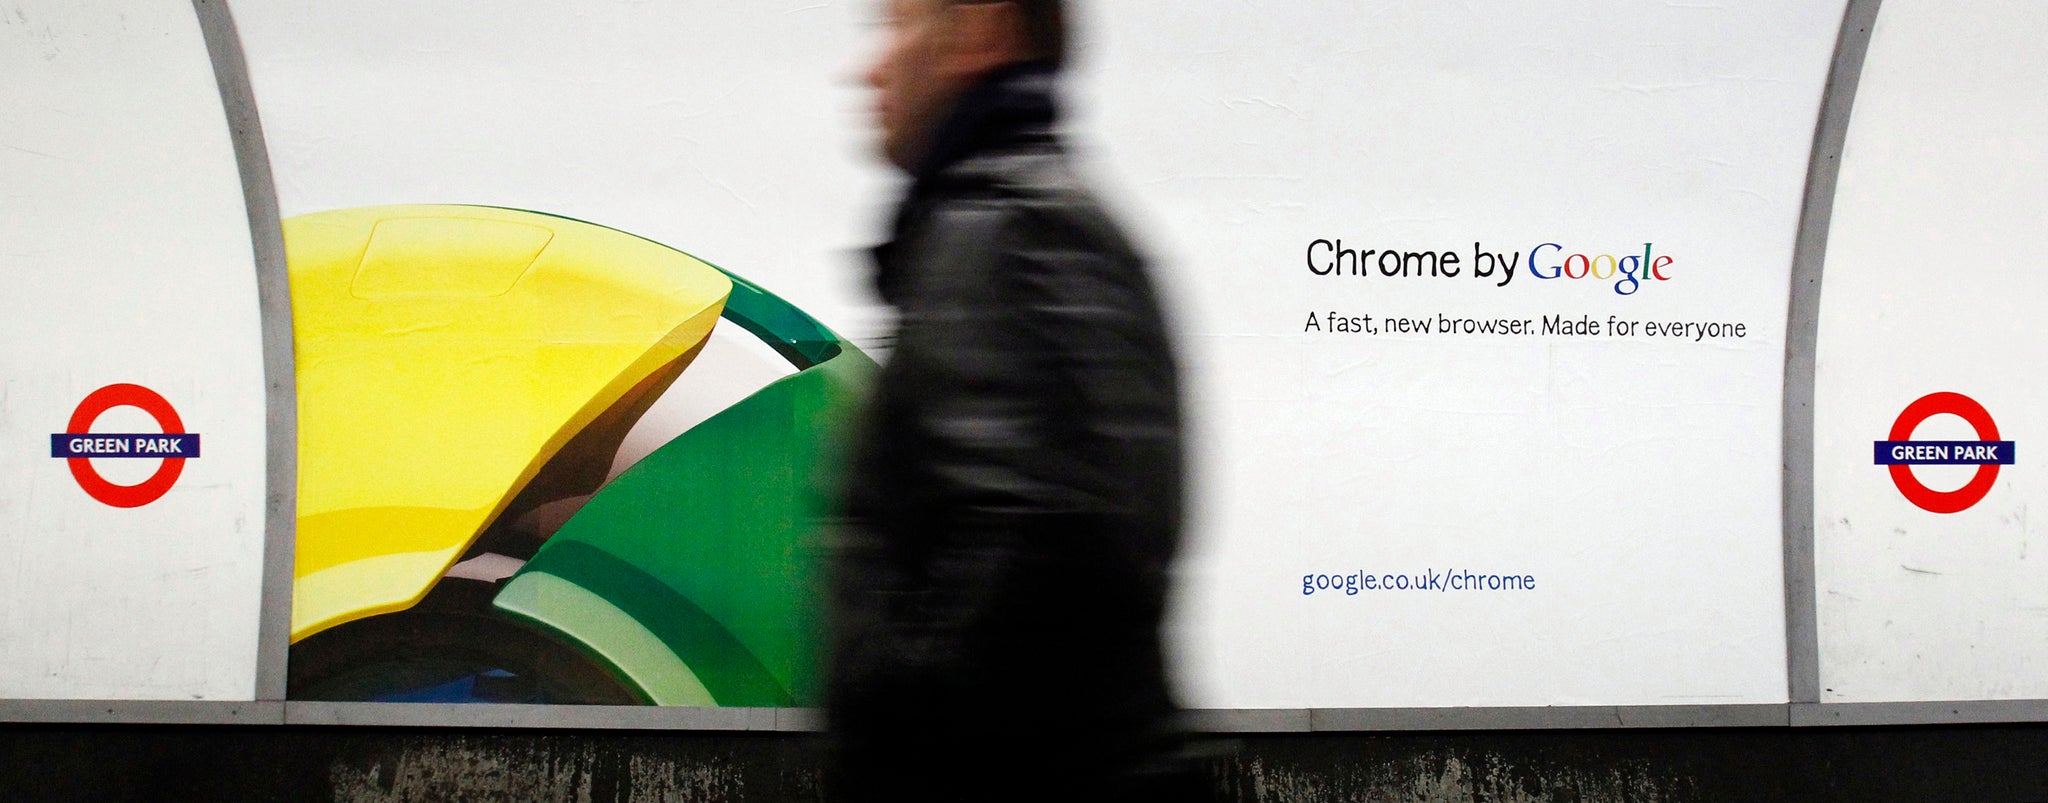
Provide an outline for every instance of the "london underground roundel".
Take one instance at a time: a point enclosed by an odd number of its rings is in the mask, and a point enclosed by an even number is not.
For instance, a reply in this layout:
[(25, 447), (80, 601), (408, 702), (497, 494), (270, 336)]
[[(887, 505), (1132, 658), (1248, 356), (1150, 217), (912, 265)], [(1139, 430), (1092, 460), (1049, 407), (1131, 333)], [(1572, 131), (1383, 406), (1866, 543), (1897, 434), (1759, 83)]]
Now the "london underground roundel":
[[(1886, 440), (1874, 442), (1875, 464), (1887, 466), (1894, 484), (1907, 500), (1921, 509), (1940, 514), (1960, 513), (1980, 503), (1996, 483), (2001, 466), (2015, 463), (2015, 442), (2001, 440), (1997, 426), (1987, 409), (1969, 396), (1952, 392), (1937, 392), (1921, 397), (1907, 406), (1895, 421)], [(1975, 430), (1977, 441), (1912, 441), (1913, 431), (1924, 421), (1941, 414), (1958, 415)], [(1911, 470), (1914, 465), (1969, 465), (1978, 467), (1970, 481), (1954, 491), (1935, 491), (1920, 481)]]
[[(185, 431), (184, 423), (169, 401), (153, 390), (136, 384), (120, 383), (103, 386), (87, 395), (74, 411), (64, 432), (52, 434), (52, 457), (64, 459), (81, 489), (95, 500), (116, 508), (138, 508), (159, 500), (174, 487), (182, 473), (186, 459), (200, 457), (200, 436)], [(103, 413), (121, 406), (138, 408), (156, 420), (160, 433), (95, 433), (90, 430)], [(154, 459), (162, 461), (151, 477), (136, 485), (120, 485), (108, 480), (92, 465), (92, 459)]]

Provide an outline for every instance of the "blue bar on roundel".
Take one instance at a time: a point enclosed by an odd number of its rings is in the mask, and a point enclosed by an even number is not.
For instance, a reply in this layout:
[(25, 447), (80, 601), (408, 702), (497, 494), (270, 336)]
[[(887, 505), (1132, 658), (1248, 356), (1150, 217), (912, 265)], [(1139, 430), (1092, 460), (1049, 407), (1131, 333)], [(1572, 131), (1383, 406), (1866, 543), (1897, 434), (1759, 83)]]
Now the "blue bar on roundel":
[(2011, 465), (2015, 463), (2015, 441), (1878, 441), (1873, 445), (1876, 465)]
[(97, 433), (76, 434), (60, 433), (51, 435), (51, 457), (56, 458), (137, 458), (142, 459), (195, 458), (200, 456), (200, 435), (193, 433), (176, 434), (148, 433), (141, 434)]

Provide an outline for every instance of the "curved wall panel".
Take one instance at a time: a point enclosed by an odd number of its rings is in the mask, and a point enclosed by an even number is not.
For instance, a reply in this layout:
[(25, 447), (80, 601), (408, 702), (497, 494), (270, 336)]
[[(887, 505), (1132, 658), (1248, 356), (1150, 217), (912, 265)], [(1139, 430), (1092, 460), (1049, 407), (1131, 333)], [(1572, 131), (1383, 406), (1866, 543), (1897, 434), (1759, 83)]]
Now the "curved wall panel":
[[(265, 389), (252, 237), (233, 145), (208, 50), (192, 5), (182, 0), (82, 4), (57, 0), (18, 0), (0, 11), (0, 255), (0, 511), (0, 699), (254, 700), (265, 532)], [(108, 457), (53, 458), (59, 448)], [(162, 433), (178, 431), (195, 436), (168, 442)]]
[(2048, 94), (2048, 7), (2024, 1), (1956, 3), (1886, 0), (1877, 20), (1848, 132), (1828, 244), (1815, 385), (1815, 544), (1822, 703), (2048, 698), (2048, 542), (2030, 507), (2048, 502), (2048, 473), (2037, 467), (2048, 397), (2048, 329), (2040, 314), (2048, 298), (2048, 248), (2038, 236), (2048, 218)]

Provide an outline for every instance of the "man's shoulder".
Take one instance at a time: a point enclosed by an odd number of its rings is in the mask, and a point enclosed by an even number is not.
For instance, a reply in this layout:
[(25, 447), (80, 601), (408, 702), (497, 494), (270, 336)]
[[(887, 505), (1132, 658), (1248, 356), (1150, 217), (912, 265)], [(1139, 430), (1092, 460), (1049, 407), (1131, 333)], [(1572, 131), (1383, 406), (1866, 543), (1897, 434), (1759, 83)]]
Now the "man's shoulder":
[(1073, 170), (1066, 154), (1058, 147), (1047, 145), (986, 151), (966, 158), (944, 169), (939, 176), (937, 194), (960, 202), (1023, 205), (1037, 204), (1091, 206), (1095, 201)]
[(1136, 260), (1124, 233), (1097, 196), (1076, 173), (1065, 153), (1055, 147), (995, 151), (973, 156), (946, 169), (935, 205), (938, 216), (955, 219), (974, 218), (1007, 234), (1017, 234), (1045, 245), (1063, 245)]

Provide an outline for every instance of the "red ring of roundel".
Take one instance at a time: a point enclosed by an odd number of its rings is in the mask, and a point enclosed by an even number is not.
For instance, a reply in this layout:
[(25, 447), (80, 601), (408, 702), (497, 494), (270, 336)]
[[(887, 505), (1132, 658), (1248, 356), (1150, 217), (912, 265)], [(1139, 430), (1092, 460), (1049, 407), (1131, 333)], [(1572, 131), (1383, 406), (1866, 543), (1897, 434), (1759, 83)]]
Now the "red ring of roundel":
[[(1927, 511), (1940, 514), (1961, 512), (1983, 500), (1996, 482), (2000, 467), (1996, 464), (1981, 464), (1969, 483), (1955, 491), (1939, 492), (1928, 488), (1917, 479), (1909, 465), (1895, 464), (1888, 467), (1894, 484), (1909, 502)], [(1952, 392), (1937, 392), (1922, 397), (1907, 406), (1894, 423), (1889, 436), (1892, 441), (1910, 441), (1913, 430), (1926, 419), (1939, 414), (1951, 414), (1961, 417), (1972, 426), (1980, 440), (1995, 441), (2000, 439), (1996, 424), (1983, 406), (1968, 396)]]
[[(88, 458), (73, 457), (66, 459), (70, 471), (82, 489), (95, 500), (116, 508), (137, 508), (162, 498), (177, 483), (187, 457), (167, 457), (151, 477), (138, 485), (126, 486), (110, 482), (97, 473)], [(100, 388), (87, 396), (72, 414), (65, 434), (88, 434), (92, 425), (101, 414), (115, 407), (128, 406), (139, 408), (153, 417), (166, 435), (185, 434), (183, 422), (168, 401), (153, 391), (139, 385), (119, 383)]]

